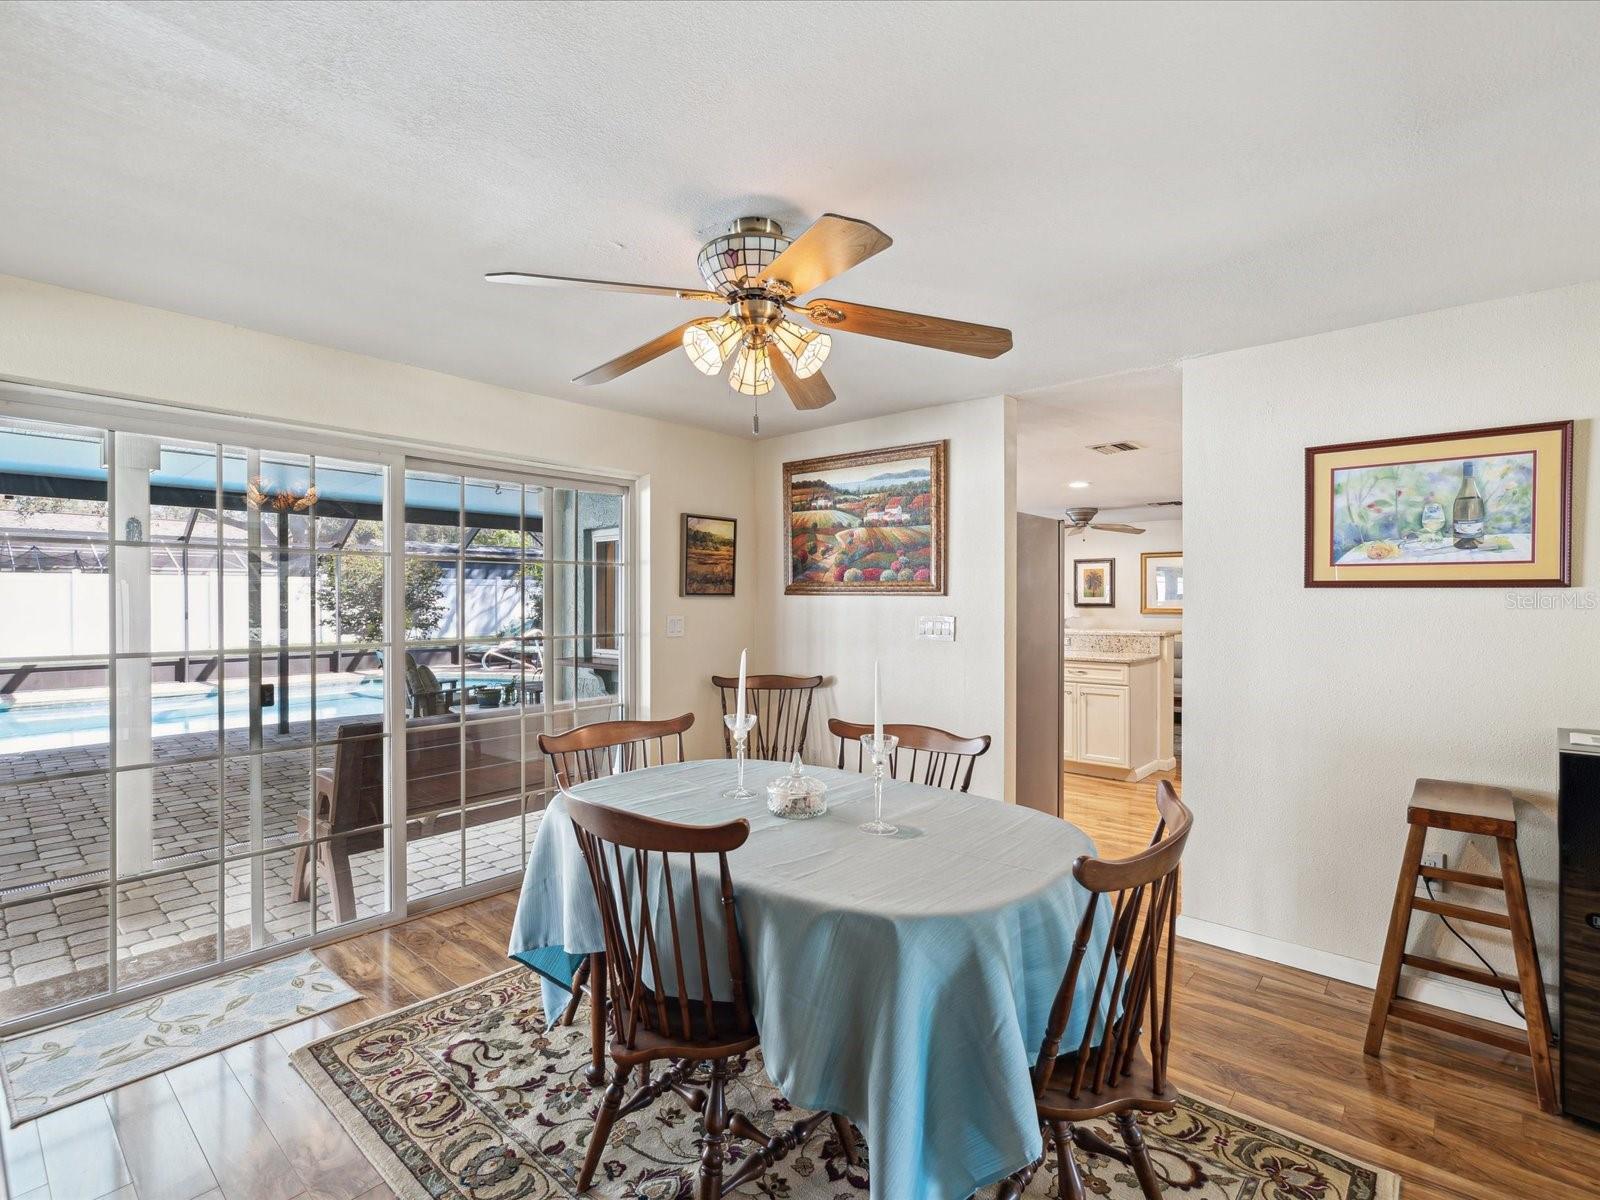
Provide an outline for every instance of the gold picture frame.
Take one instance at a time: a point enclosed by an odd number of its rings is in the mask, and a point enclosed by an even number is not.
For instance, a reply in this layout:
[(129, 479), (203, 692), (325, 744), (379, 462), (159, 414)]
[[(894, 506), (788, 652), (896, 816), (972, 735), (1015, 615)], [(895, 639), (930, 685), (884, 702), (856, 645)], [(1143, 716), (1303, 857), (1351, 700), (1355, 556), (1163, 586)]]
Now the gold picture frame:
[(1306, 449), (1304, 585), (1310, 587), (1568, 587), (1571, 581), (1573, 422), (1563, 421), (1318, 446)]
[(946, 468), (948, 441), (943, 440), (787, 462), (783, 466), (783, 495), (788, 544), (785, 595), (889, 594), (942, 595), (946, 592), (947, 499)]
[[(1143, 552), (1140, 556), (1141, 613), (1145, 615), (1168, 616), (1182, 616), (1184, 597), (1182, 585), (1183, 551), (1163, 552)], [(1176, 560), (1177, 580), (1175, 595), (1169, 595), (1170, 586), (1166, 581), (1172, 578), (1173, 560)]]

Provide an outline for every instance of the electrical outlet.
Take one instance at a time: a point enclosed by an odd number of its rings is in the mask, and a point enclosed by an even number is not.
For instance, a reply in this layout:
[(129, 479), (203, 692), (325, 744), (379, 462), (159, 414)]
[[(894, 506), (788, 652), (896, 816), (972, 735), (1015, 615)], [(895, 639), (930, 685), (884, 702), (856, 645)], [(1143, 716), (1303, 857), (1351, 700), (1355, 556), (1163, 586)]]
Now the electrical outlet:
[(1422, 854), (1421, 865), (1428, 868), (1448, 869), (1448, 856), (1443, 852), (1430, 852)]

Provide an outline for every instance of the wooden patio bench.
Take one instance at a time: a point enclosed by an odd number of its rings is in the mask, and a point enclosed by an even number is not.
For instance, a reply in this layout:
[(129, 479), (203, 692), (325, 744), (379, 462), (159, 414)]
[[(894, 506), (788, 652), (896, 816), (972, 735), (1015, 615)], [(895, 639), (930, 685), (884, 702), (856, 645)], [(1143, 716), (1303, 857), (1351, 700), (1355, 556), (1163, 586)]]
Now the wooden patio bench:
[[(406, 833), (408, 841), (460, 831), (464, 819), (469, 828), (519, 815), (522, 795), (542, 788), (546, 770), (536, 743), (531, 742), (525, 781), (520, 769), (521, 747), (517, 721), (467, 721), (464, 742), (458, 714), (451, 713), (408, 720), (406, 727), (407, 804)], [(381, 723), (353, 722), (339, 728), (332, 767), (318, 769), (316, 787), (316, 838), (319, 872), (329, 880), (335, 924), (353, 919), (356, 910), (349, 856), (383, 845), (383, 819), (384, 742)], [(301, 845), (296, 854), (294, 900), (304, 901), (309, 893), (309, 846)], [(310, 838), (309, 820), (303, 813), (298, 822), (302, 841)]]

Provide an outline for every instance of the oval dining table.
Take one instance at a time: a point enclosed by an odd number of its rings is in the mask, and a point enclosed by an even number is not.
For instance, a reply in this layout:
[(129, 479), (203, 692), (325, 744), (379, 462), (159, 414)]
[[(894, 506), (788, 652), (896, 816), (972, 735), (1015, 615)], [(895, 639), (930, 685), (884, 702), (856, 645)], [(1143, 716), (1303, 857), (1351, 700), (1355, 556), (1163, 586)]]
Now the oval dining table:
[[(874, 814), (871, 777), (817, 766), (807, 770), (828, 784), (828, 812), (808, 820), (786, 820), (767, 811), (765, 788), (788, 764), (751, 761), (744, 774), (755, 799), (724, 799), (736, 778), (735, 762), (688, 761), (603, 777), (573, 789), (586, 800), (684, 824), (716, 824), (744, 817), (752, 827), (747, 843), (729, 855), (739, 929), (754, 991), (753, 1008), (768, 1076), (791, 1104), (850, 1117), (866, 1136), (872, 1200), (961, 1200), (1039, 1157), (1043, 1146), (1029, 1078), (1088, 897), (1070, 874), (1075, 859), (1094, 852), (1090, 838), (1066, 821), (1029, 809), (910, 782), (887, 781), (883, 812), (899, 834), (877, 837), (858, 828)], [(542, 819), (531, 850), (508, 951), (545, 977), (547, 1014), (558, 1014), (577, 964), (604, 948), (598, 908), (563, 800), (557, 794)], [(1062, 1044), (1081, 1039), (1093, 983), (1084, 979)], [(1103, 945), (1108, 919), (1091, 939)]]

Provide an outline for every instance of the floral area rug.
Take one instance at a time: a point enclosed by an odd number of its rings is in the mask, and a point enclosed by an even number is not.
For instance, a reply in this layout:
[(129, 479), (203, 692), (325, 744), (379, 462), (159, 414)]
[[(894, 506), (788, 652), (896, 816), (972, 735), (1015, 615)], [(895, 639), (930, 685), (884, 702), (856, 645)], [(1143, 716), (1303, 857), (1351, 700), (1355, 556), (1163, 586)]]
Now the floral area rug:
[[(589, 1050), (586, 1012), (571, 1028), (546, 1029), (535, 975), (516, 968), (310, 1044), (294, 1054), (294, 1063), (402, 1200), (542, 1200), (573, 1195), (600, 1093), (585, 1081)], [(1185, 1099), (1175, 1113), (1146, 1123), (1146, 1138), (1169, 1195), (1187, 1200), (1396, 1200), (1399, 1179), (1201, 1101)], [(671, 1093), (616, 1125), (589, 1196), (601, 1200), (690, 1200), (698, 1157), (697, 1117)], [(777, 1200), (866, 1200), (868, 1168), (851, 1168), (826, 1122), (808, 1143), (739, 1194)], [(767, 1130), (801, 1117), (767, 1080), (756, 1052), (730, 1090), (729, 1101)], [(1090, 1195), (1110, 1200), (1141, 1200), (1133, 1171), (1107, 1158), (1080, 1157)], [(1053, 1166), (1047, 1161), (1026, 1191), (1030, 1200), (1058, 1195)]]
[(299, 953), (42, 1030), (9, 1038), (0, 1044), (0, 1065), (12, 1126), (361, 998), (341, 977), (310, 953)]

